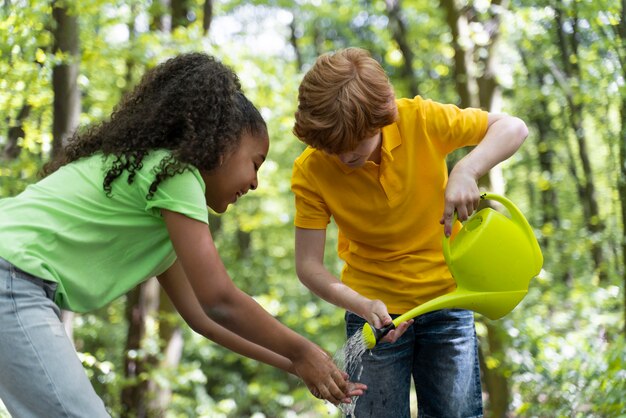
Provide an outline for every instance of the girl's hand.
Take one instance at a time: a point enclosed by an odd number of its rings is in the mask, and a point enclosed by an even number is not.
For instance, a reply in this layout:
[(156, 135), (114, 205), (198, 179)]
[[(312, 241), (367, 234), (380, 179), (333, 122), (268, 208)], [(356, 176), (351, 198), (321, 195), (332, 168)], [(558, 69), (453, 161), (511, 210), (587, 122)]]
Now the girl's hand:
[[(386, 306), (381, 300), (369, 300), (369, 302), (365, 305), (362, 317), (366, 319), (368, 323), (378, 329), (382, 328), (392, 323), (392, 319), (389, 314)], [(408, 321), (402, 322), (394, 329), (385, 335), (380, 341), (383, 342), (395, 343), (400, 336), (404, 334), (413, 323), (413, 318)]]
[[(365, 390), (367, 390), (367, 386), (365, 384), (359, 383), (348, 382), (348, 392), (346, 398), (342, 399), (342, 403), (348, 404), (352, 402), (352, 397), (356, 396), (360, 396), (364, 394)], [(323, 397), (316, 391), (311, 390), (311, 392), (316, 398), (322, 399)], [(348, 373), (342, 372), (346, 380), (349, 378)]]
[(454, 219), (455, 210), (459, 220), (464, 221), (477, 209), (480, 202), (480, 193), (475, 175), (471, 171), (463, 169), (459, 164), (451, 172), (445, 191), (445, 202), (443, 215), (440, 220), (440, 224), (444, 224), (444, 232), (446, 236), (450, 236)]
[(351, 403), (350, 396), (360, 396), (367, 387), (361, 384), (349, 382), (347, 374), (339, 369), (335, 365), (330, 356), (314, 344), (310, 344), (301, 352), (298, 358), (293, 360), (294, 367), (297, 373), (302, 379), (315, 397), (326, 400), (336, 405), (342, 402), (347, 403)]

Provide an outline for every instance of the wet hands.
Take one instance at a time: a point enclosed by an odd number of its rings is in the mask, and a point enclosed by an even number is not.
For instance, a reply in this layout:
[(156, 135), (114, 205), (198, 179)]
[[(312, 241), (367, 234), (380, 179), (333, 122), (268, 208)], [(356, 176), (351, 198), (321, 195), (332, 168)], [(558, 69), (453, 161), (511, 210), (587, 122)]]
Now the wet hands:
[(351, 403), (351, 397), (362, 395), (367, 388), (365, 384), (350, 382), (348, 379), (348, 375), (336, 366), (329, 355), (313, 344), (311, 348), (302, 353), (298, 359), (292, 360), (295, 370), (305, 383), (312, 394), (319, 399), (324, 399), (336, 405), (340, 403)]
[(469, 170), (457, 167), (451, 172), (445, 192), (445, 201), (443, 215), (440, 220), (440, 224), (444, 225), (444, 232), (447, 237), (451, 235), (455, 211), (460, 221), (465, 221), (477, 209), (480, 202), (480, 193), (475, 176)]
[[(346, 397), (341, 400), (342, 403), (348, 404), (352, 402), (352, 397), (359, 396), (363, 395), (367, 388), (366, 384), (351, 382), (346, 380), (349, 378), (348, 373), (342, 372), (344, 379), (347, 381), (347, 387)], [(319, 399), (325, 399), (317, 389), (311, 389), (309, 386), (309, 389), (314, 396)]]

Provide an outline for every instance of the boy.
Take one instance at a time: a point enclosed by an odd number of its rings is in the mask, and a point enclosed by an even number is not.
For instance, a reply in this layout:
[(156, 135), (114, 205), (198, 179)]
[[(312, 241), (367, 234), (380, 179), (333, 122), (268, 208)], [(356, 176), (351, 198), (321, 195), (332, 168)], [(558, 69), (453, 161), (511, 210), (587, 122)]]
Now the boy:
[[(301, 281), (318, 296), (346, 310), (346, 325), (348, 337), (361, 330), (366, 321), (377, 329), (390, 324), (393, 318), (456, 287), (442, 255), (442, 230), (448, 236), (452, 232), (455, 212), (460, 220), (466, 220), (479, 205), (478, 179), (517, 150), (527, 135), (526, 124), (515, 117), (437, 103), (420, 97), (396, 100), (387, 76), (378, 62), (363, 49), (349, 48), (319, 57), (300, 85), (294, 134), (309, 146), (294, 163), (292, 189), (296, 197), (295, 238), (297, 274)], [(476, 338), (472, 311), (442, 309), (405, 322), (389, 333), (363, 360), (363, 371), (359, 380), (370, 388), (356, 403), (355, 416), (406, 418), (410, 417), (409, 392), (411, 374), (415, 383), (420, 416), (452, 418), (483, 416)], [(332, 215), (339, 229), (338, 253), (345, 263), (339, 281), (323, 265), (326, 228)], [(447, 154), (458, 148), (472, 145), (476, 147), (455, 165), (449, 176), (445, 161)]]

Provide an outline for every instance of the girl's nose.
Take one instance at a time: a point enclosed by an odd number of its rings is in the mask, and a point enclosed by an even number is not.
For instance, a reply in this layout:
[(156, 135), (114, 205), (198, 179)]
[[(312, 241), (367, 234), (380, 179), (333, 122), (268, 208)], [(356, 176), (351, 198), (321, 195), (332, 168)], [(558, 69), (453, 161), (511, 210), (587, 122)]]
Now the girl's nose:
[(250, 185), (250, 189), (255, 191), (258, 186), (258, 178), (255, 177), (255, 178), (251, 184)]

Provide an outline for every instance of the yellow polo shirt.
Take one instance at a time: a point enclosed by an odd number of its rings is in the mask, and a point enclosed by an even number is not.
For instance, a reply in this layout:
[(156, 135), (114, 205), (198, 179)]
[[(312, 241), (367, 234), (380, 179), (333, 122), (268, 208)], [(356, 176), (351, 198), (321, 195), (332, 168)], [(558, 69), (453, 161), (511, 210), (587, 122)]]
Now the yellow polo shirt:
[(453, 290), (455, 285), (443, 258), (442, 249), (443, 226), (438, 223), (444, 209), (444, 192), (447, 181), (446, 155), (457, 148), (479, 144), (487, 131), (488, 112), (473, 108), (461, 109), (453, 105), (437, 103), (417, 96), (413, 99), (397, 99), (399, 116), (396, 122), (382, 129), (382, 152), (380, 165), (369, 161), (363, 167), (349, 168), (336, 157), (309, 147), (295, 160), (291, 184), (296, 206), (295, 226), (307, 229), (326, 229), (332, 215), (339, 229), (338, 254), (345, 264), (341, 274), (341, 281), (367, 298), (383, 300), (391, 314), (401, 314), (435, 297)]

